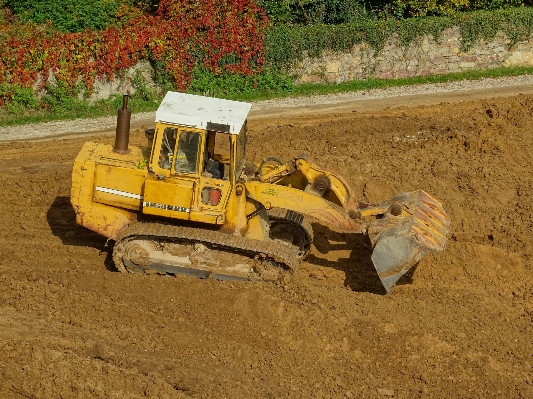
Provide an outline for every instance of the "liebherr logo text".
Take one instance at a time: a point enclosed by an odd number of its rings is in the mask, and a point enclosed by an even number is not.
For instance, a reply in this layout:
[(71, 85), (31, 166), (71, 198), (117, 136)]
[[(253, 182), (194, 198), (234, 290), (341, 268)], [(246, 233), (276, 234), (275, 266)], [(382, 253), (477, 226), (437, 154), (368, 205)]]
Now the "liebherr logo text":
[(143, 202), (143, 206), (146, 207), (151, 207), (159, 209), (168, 210), (179, 212), (183, 212), (187, 213), (190, 212), (190, 208), (175, 206), (150, 202)]

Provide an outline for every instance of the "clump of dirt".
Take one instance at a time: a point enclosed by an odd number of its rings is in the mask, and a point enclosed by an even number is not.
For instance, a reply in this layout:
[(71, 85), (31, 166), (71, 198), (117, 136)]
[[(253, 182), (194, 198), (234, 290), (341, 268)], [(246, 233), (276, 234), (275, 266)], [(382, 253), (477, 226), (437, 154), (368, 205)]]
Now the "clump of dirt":
[[(452, 232), (445, 253), (426, 256), (413, 274), (385, 296), (369, 259), (371, 247), (366, 236), (336, 233), (317, 225), (311, 253), (297, 274), (277, 284), (204, 281), (186, 277), (171, 278), (115, 273), (104, 238), (76, 225), (69, 201), (71, 165), (83, 139), (0, 145), (0, 187), (3, 194), (0, 230), (0, 393), (2, 397), (199, 398), (299, 397), (303, 398), (382, 397), (408, 398), (419, 397), (533, 397), (532, 362), (533, 282), (531, 262), (533, 247), (532, 150), (533, 96), (518, 96), (513, 98), (384, 111), (256, 120), (249, 123), (248, 160), (258, 162), (268, 155), (288, 159), (305, 152), (318, 164), (337, 171), (350, 183), (362, 201), (378, 203), (404, 191), (424, 189), (442, 202), (452, 218)], [(138, 146), (145, 138), (137, 131), (131, 141)], [(111, 136), (98, 136), (93, 141), (112, 142)]]

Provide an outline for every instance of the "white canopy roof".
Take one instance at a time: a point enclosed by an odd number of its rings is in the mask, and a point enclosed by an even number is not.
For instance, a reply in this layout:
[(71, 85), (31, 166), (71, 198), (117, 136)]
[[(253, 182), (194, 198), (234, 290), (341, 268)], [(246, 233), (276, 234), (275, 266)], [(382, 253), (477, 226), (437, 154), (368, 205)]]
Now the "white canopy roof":
[(244, 123), (251, 108), (252, 104), (247, 103), (194, 95), (168, 91), (156, 113), (156, 122), (160, 122), (194, 127), (207, 130), (211, 130), (235, 134), (239, 134), (240, 130)]

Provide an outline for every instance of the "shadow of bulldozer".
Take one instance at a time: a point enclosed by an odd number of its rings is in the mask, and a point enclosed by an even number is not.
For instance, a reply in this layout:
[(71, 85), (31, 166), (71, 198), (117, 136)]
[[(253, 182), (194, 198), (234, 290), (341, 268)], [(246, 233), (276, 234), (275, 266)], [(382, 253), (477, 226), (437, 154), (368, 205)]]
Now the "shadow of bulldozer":
[[(339, 233), (331, 230), (327, 227), (313, 222), (313, 227), (314, 237), (313, 244), (316, 249), (322, 256), (314, 254), (308, 255), (305, 261), (314, 265), (330, 268), (344, 272), (345, 276), (344, 285), (354, 291), (361, 292), (368, 292), (376, 294), (386, 294), (386, 291), (371, 260), (373, 249), (369, 237), (361, 233)], [(410, 271), (400, 278), (396, 285), (410, 284), (417, 266), (416, 264)], [(329, 255), (336, 251), (349, 252), (349, 257), (336, 257)]]
[(48, 210), (46, 216), (48, 224), (54, 236), (59, 237), (64, 245), (86, 247), (91, 247), (107, 253), (105, 261), (105, 267), (111, 271), (117, 271), (111, 259), (111, 252), (112, 246), (106, 247), (106, 238), (86, 228), (81, 226), (76, 223), (76, 216), (73, 208), (70, 202), (70, 198), (65, 196), (57, 196)]

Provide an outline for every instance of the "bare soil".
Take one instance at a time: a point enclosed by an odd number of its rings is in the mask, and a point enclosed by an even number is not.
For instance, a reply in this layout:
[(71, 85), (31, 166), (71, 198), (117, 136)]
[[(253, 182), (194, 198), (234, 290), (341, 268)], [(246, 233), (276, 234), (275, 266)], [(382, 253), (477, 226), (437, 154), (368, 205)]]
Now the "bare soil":
[[(0, 398), (374, 398), (533, 398), (533, 195), (533, 134), (533, 95), (373, 111), (314, 114), (274, 118), (255, 118), (250, 121), (249, 160), (258, 161), (269, 155), (285, 159), (307, 152), (318, 164), (336, 170), (350, 182), (362, 201), (377, 203), (401, 192), (422, 188), (441, 200), (453, 219), (452, 230), (445, 253), (425, 256), (412, 276), (385, 296), (370, 262), (370, 245), (365, 236), (333, 233), (317, 226), (313, 251), (296, 276), (280, 283), (235, 283), (119, 273), (114, 270), (105, 239), (76, 225), (69, 201), (71, 165), (85, 138), (0, 144), (0, 184), (2, 199), (0, 217)], [(133, 145), (144, 142), (141, 128), (133, 133)], [(113, 142), (109, 134), (90, 137), (97, 142)]]

